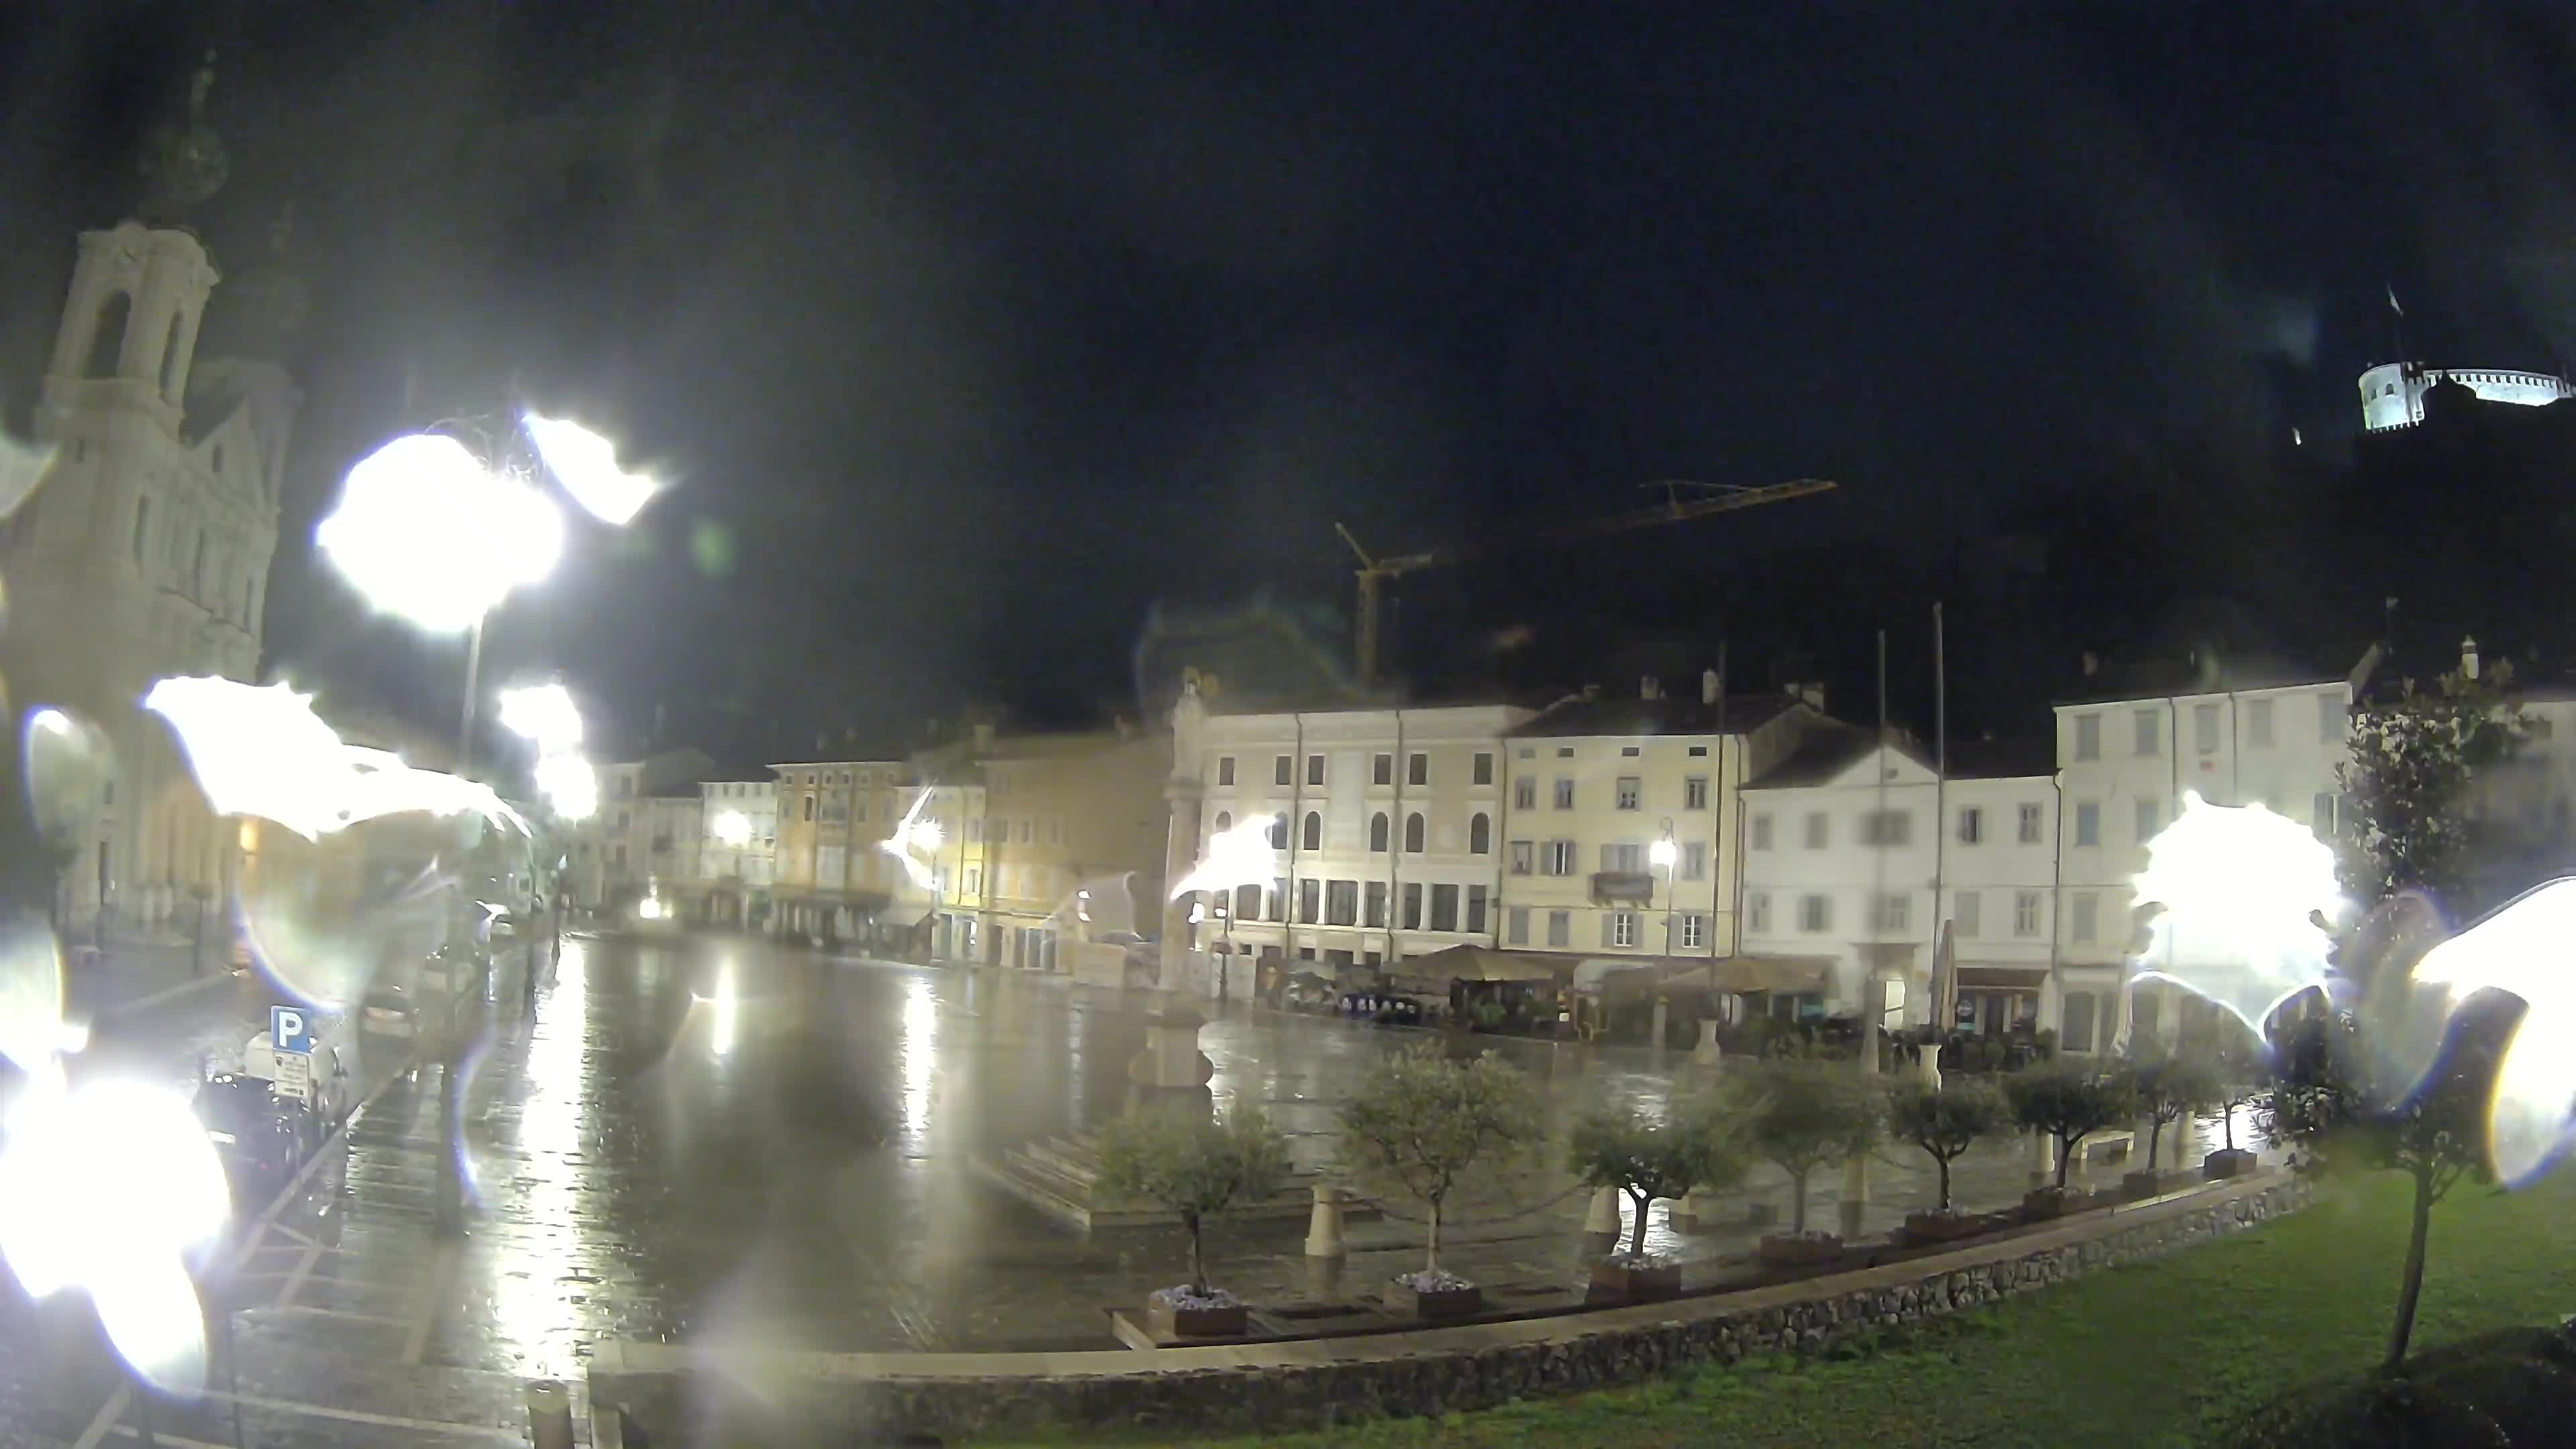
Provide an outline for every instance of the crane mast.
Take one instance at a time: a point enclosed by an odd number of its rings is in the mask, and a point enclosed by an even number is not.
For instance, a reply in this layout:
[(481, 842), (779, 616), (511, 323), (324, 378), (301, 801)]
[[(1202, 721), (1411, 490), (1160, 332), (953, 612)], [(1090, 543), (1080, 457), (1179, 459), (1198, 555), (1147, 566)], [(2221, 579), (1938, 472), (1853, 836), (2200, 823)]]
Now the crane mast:
[(1445, 546), (1402, 555), (1372, 556), (1343, 524), (1335, 523), (1336, 532), (1358, 559), (1355, 661), (1362, 684), (1376, 682), (1381, 645), (1380, 609), (1385, 581), (1436, 568), (1450, 566), (1488, 554), (1541, 545), (1563, 543), (1688, 521), (1697, 518), (1834, 491), (1838, 484), (1823, 479), (1800, 479), (1767, 486), (1733, 487), (1667, 480), (1643, 486), (1663, 491), (1664, 500), (1651, 506), (1553, 527), (1526, 531), (1489, 543)]

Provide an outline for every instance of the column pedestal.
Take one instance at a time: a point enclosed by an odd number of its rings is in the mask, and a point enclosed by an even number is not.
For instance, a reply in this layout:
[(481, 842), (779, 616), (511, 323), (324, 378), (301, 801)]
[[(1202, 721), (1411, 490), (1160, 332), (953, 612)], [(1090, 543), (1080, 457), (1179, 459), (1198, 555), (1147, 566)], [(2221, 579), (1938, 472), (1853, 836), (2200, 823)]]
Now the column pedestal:
[(1587, 1234), (1605, 1234), (1615, 1238), (1621, 1231), (1623, 1224), (1619, 1202), (1620, 1194), (1616, 1188), (1603, 1187), (1596, 1190), (1589, 1205), (1583, 1229)]
[(1847, 1243), (1863, 1237), (1865, 1213), (1869, 1202), (1869, 1164), (1866, 1156), (1855, 1155), (1845, 1162), (1841, 1194), (1838, 1204), (1838, 1230)]
[(1346, 1251), (1343, 1229), (1343, 1190), (1335, 1184), (1318, 1183), (1313, 1186), (1309, 1233), (1305, 1241), (1304, 1252), (1310, 1258), (1340, 1259)]
[(1713, 1018), (1703, 1018), (1699, 1023), (1700, 1035), (1692, 1053), (1695, 1066), (1718, 1067), (1722, 1061), (1722, 1050), (1718, 1041), (1719, 1022)]

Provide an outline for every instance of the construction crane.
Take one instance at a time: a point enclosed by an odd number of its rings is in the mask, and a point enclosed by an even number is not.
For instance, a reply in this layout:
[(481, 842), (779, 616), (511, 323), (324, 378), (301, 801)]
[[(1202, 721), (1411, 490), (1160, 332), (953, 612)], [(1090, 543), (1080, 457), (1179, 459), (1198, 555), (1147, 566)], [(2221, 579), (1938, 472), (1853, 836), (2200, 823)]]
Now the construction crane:
[(1819, 494), (1836, 489), (1836, 482), (1818, 479), (1801, 479), (1768, 486), (1738, 487), (1669, 480), (1640, 486), (1663, 491), (1664, 499), (1660, 504), (1549, 529), (1506, 537), (1489, 543), (1441, 547), (1408, 554), (1372, 557), (1345, 526), (1336, 521), (1334, 530), (1358, 558), (1355, 655), (1358, 675), (1363, 684), (1375, 683), (1380, 649), (1380, 603), (1384, 582), (1431, 569), (1455, 565), (1487, 554), (1543, 544), (1555, 544), (1687, 521), (1696, 518)]

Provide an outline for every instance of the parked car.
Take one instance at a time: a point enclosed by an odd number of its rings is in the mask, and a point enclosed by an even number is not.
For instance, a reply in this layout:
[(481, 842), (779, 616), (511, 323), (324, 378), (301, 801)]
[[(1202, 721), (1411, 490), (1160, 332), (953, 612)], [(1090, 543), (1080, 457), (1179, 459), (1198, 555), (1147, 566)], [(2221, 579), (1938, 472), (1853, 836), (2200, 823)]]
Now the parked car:
[(416, 1036), (418, 1013), (411, 996), (398, 984), (380, 981), (372, 985), (363, 998), (360, 1016), (361, 1031), (373, 1034), (408, 1039)]
[(192, 1105), (237, 1197), (254, 1199), (282, 1188), (328, 1135), (322, 1119), (301, 1100), (275, 1095), (268, 1080), (236, 1073), (220, 1073), (201, 1083)]

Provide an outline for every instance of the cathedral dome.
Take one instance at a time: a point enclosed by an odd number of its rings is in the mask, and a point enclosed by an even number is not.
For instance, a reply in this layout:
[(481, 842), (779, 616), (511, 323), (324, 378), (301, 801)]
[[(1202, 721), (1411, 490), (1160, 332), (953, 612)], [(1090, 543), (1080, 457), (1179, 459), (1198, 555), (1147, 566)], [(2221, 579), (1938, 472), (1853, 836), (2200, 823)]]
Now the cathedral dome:
[(204, 120), (205, 103), (214, 79), (214, 54), (210, 51), (192, 79), (186, 113), (178, 120), (156, 124), (145, 134), (137, 164), (146, 189), (139, 210), (139, 219), (154, 225), (174, 225), (219, 190), (229, 175), (229, 158), (220, 137)]

